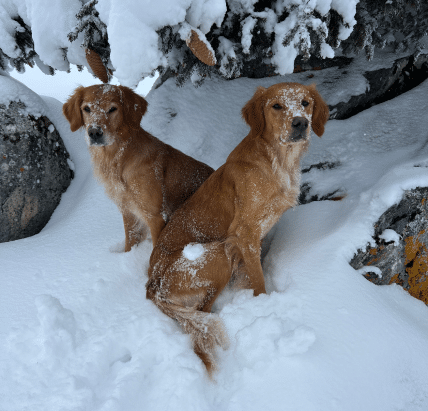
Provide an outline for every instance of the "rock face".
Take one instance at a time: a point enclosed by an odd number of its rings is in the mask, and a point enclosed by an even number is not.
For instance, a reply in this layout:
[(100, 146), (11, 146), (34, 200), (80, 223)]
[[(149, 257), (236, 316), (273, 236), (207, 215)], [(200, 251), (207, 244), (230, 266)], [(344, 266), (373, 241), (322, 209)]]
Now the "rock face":
[(69, 156), (59, 135), (52, 123), (44, 115), (37, 119), (24, 113), (25, 105), (21, 102), (11, 102), (8, 107), (0, 104), (0, 242), (4, 242), (24, 238), (38, 233), (46, 225), (59, 202), (62, 194), (69, 185), (73, 175), (67, 161)]
[[(349, 263), (354, 269), (364, 269), (366, 278), (376, 284), (381, 285), (396, 283), (400, 285), (412, 295), (428, 304), (428, 188), (417, 188), (406, 192), (400, 203), (388, 209), (380, 218), (375, 226), (374, 239), (376, 243), (375, 247), (368, 246), (365, 250), (360, 250)], [(387, 230), (393, 230), (399, 237), (391, 231), (387, 231), (388, 235), (382, 235)], [(383, 273), (381, 277), (377, 275), (378, 269)], [(377, 267), (371, 272), (369, 267)]]
[(366, 78), (369, 84), (368, 90), (363, 94), (354, 96), (347, 102), (342, 102), (330, 107), (331, 119), (346, 119), (368, 108), (391, 99), (417, 86), (428, 77), (428, 54), (420, 54), (416, 56), (412, 55), (398, 59), (389, 67), (370, 71), (370, 70), (363, 72), (364, 77)]

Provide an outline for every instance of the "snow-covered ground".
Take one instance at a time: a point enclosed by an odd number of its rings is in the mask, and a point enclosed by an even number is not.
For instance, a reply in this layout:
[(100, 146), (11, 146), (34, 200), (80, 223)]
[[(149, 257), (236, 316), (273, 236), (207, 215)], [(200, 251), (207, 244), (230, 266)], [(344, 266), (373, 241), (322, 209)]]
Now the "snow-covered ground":
[[(0, 411), (56, 411), (60, 410), (121, 411), (147, 410), (244, 411), (256, 410), (349, 411), (426, 411), (428, 407), (428, 308), (397, 285), (376, 287), (347, 264), (355, 251), (370, 241), (374, 222), (390, 206), (398, 201), (404, 189), (428, 185), (428, 81), (409, 92), (346, 120), (331, 120), (322, 139), (313, 136), (310, 149), (303, 161), (303, 167), (325, 161), (339, 165), (329, 170), (310, 169), (303, 179), (311, 184), (313, 193), (326, 194), (338, 189), (346, 197), (341, 201), (315, 202), (288, 210), (269, 236), (270, 246), (263, 264), (268, 293), (254, 298), (250, 291), (225, 291), (214, 308), (226, 324), (231, 343), (229, 350), (218, 352), (219, 368), (213, 383), (206, 376), (203, 365), (192, 349), (190, 339), (175, 323), (144, 298), (148, 261), (152, 247), (149, 240), (123, 254), (124, 236), (121, 215), (92, 176), (90, 161), (82, 132), (71, 133), (61, 113), (61, 103), (49, 96), (39, 100), (65, 141), (75, 167), (75, 177), (47, 226), (37, 236), (0, 245), (0, 382)], [(142, 126), (166, 142), (217, 168), (230, 152), (248, 132), (239, 112), (259, 84), (266, 86), (285, 80), (316, 82), (329, 103), (335, 99), (329, 79), (318, 74), (312, 79), (303, 74), (259, 80), (239, 79), (232, 81), (208, 80), (198, 89), (189, 84), (178, 90), (172, 80), (148, 95), (150, 105)], [(349, 82), (344, 91), (351, 95), (355, 83)], [(12, 87), (7, 79), (0, 87)], [(22, 96), (30, 93), (21, 87)]]

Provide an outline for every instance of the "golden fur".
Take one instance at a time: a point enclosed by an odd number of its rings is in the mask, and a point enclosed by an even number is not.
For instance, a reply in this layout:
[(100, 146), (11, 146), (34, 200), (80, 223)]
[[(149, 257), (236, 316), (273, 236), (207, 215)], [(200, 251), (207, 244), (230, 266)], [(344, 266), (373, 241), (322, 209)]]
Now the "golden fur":
[(125, 231), (125, 251), (130, 251), (132, 246), (145, 239), (147, 226), (150, 230), (153, 245), (155, 244), (162, 230), (172, 215), (197, 189), (214, 170), (210, 167), (188, 156), (159, 140), (140, 127), (140, 123), (148, 105), (145, 99), (126, 87), (107, 85), (95, 85), (88, 87), (78, 87), (63, 106), (63, 112), (68, 121), (73, 132), (84, 126), (95, 175), (104, 186), (108, 195), (116, 204), (122, 213)]
[(227, 344), (227, 336), (220, 320), (210, 312), (215, 299), (232, 278), (235, 284), (254, 290), (254, 295), (266, 292), (260, 257), (260, 245), (263, 238), (286, 210), (296, 205), (300, 187), (300, 171), (299, 160), (309, 145), (310, 125), (317, 136), (322, 136), (329, 112), (327, 106), (314, 86), (305, 86), (294, 83), (282, 83), (267, 88), (259, 87), (254, 96), (243, 108), (242, 115), (251, 128), (250, 132), (228, 157), (225, 164), (213, 173), (198, 190), (174, 215), (161, 234), (151, 256), (148, 274), (147, 295), (165, 314), (177, 320), (186, 331), (192, 335), (195, 352), (200, 356), (210, 375), (215, 366), (214, 351), (217, 344), (225, 348)]

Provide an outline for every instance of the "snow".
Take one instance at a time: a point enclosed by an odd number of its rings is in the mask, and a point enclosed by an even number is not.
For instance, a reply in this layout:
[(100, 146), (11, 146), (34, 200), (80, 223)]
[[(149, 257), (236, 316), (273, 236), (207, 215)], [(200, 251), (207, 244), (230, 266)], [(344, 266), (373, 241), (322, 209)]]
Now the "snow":
[(379, 236), (379, 238), (383, 239), (386, 243), (393, 242), (394, 242), (394, 244), (398, 245), (401, 237), (400, 236), (400, 235), (393, 230), (391, 229), (385, 229)]
[(382, 276), (382, 272), (380, 268), (373, 266), (364, 266), (356, 271), (363, 275), (364, 275), (367, 273), (375, 273), (377, 276), (381, 278)]
[[(321, 35), (321, 58), (334, 57), (334, 50), (322, 40), (327, 38), (329, 28), (319, 19), (314, 17), (314, 11), (324, 16), (332, 9), (336, 10), (343, 18), (339, 36), (341, 40), (348, 38), (356, 22), (355, 17), (357, 0), (287, 0), (274, 2), (273, 7), (257, 12), (253, 9), (257, 0), (159, 0), (155, 2), (148, 0), (99, 0), (95, 6), (102, 22), (106, 25), (111, 52), (110, 56), (111, 64), (115, 70), (115, 75), (121, 84), (135, 88), (142, 79), (150, 75), (160, 66), (167, 68), (177, 64), (177, 50), (173, 50), (165, 55), (159, 50), (159, 30), (169, 25), (175, 33), (181, 30), (189, 31), (187, 25), (198, 33), (211, 51), (211, 46), (204, 37), (214, 26), (221, 27), (227, 11), (227, 4), (232, 12), (242, 16), (242, 42), (243, 53), (249, 53), (254, 33), (252, 32), (258, 21), (264, 25), (268, 33), (276, 33), (272, 49), (273, 55), (271, 60), (279, 74), (293, 73), (294, 61), (298, 53), (309, 51), (311, 42), (309, 28)], [(87, 1), (73, 0), (0, 0), (0, 47), (10, 58), (19, 58), (22, 52), (16, 45), (14, 37), (15, 32), (24, 30), (14, 19), (19, 15), (25, 24), (30, 27), (36, 53), (35, 62), (42, 72), (48, 73), (48, 66), (61, 71), (69, 71), (70, 65), (79, 65), (88, 66), (84, 46), (84, 36), (82, 32), (74, 42), (68, 41), (68, 34), (74, 31), (79, 22), (76, 15)], [(283, 46), (284, 38), (291, 33), (291, 38), (288, 45)], [(278, 15), (289, 14), (285, 20), (278, 22)], [(220, 61), (224, 56), (219, 48)], [(298, 29), (294, 32), (290, 32), (294, 28)]]
[(254, 29), (256, 22), (256, 20), (251, 17), (248, 17), (241, 23), (242, 27), (242, 36), (241, 41), (243, 48), (243, 53), (249, 54), (248, 53), (250, 52), (250, 48), (253, 36), (252, 31)]
[[(4, 51), (11, 57), (19, 57), (19, 49), (15, 47), (15, 43), (13, 35), (16, 27), (21, 27), (11, 19), (18, 15), (22, 18), (25, 24), (31, 27), (32, 36), (34, 43), (34, 47), (38, 54), (42, 62), (58, 69), (65, 71), (69, 69), (69, 65), (64, 59), (64, 53), (62, 48), (68, 48), (69, 61), (75, 64), (82, 64), (81, 61), (85, 61), (84, 52), (77, 43), (75, 44), (69, 42), (67, 36), (77, 22), (75, 16), (81, 7), (81, 2), (78, 0), (61, 0), (57, 1), (45, 0), (2, 0), (0, 3), (0, 26), (7, 29), (7, 33), (0, 33), (0, 48)], [(55, 24), (48, 24), (48, 22), (55, 22)]]
[(100, 14), (100, 18), (106, 24), (109, 35), (109, 41), (111, 48), (111, 61), (116, 70), (115, 75), (122, 85), (134, 87), (138, 84), (141, 78), (147, 76), (161, 65), (167, 66), (167, 61), (158, 48), (159, 37), (156, 31), (165, 26), (178, 26), (182, 24), (189, 24), (203, 33), (207, 33), (214, 23), (220, 25), (226, 11), (226, 6), (224, 0), (213, 0), (209, 1), (197, 0), (159, 0), (154, 3), (149, 0), (145, 0), (137, 2), (133, 0), (100, 0), (96, 6)]
[(334, 55), (334, 50), (325, 42), (321, 44), (321, 57), (324, 58), (333, 58), (335, 54)]
[(0, 75), (0, 88), (2, 91), (0, 94), (0, 104), (8, 106), (10, 101), (20, 101), (25, 104), (26, 108), (22, 109), (22, 113), (34, 115), (36, 118), (47, 114), (47, 109), (46, 105), (39, 95), (30, 90), (27, 89), (25, 93), (22, 92), (23, 86), (21, 83), (6, 75)]
[(295, 14), (291, 14), (287, 19), (275, 26), (275, 40), (272, 47), (273, 53), (272, 62), (275, 64), (277, 72), (282, 75), (293, 72), (294, 68), (294, 61), (298, 54), (298, 49), (294, 45), (294, 40), (287, 47), (282, 44), (285, 36), (293, 30), (297, 23)]
[[(230, 339), (230, 349), (218, 352), (219, 363), (214, 382), (208, 379), (200, 359), (194, 354), (189, 336), (145, 298), (148, 262), (152, 248), (150, 238), (127, 253), (118, 252), (124, 239), (122, 216), (94, 178), (83, 132), (72, 133), (61, 113), (62, 103), (48, 96), (38, 100), (64, 140), (74, 165), (75, 177), (47, 226), (36, 236), (0, 245), (0, 338), (3, 348), (0, 352), (0, 410), (14, 411), (101, 410), (210, 410), (399, 411), (425, 411), (428, 407), (428, 324), (427, 307), (396, 285), (376, 287), (347, 263), (356, 251), (372, 241), (373, 225), (386, 209), (400, 200), (404, 190), (428, 185), (428, 156), (427, 137), (428, 119), (420, 114), (428, 111), (428, 81), (403, 95), (369, 109), (347, 120), (330, 120), (321, 139), (314, 135), (301, 167), (328, 161), (337, 167), (325, 170), (313, 168), (302, 176), (304, 182), (311, 183), (311, 192), (320, 196), (338, 189), (346, 197), (341, 201), (321, 201), (295, 207), (286, 212), (268, 236), (263, 264), (267, 293), (254, 298), (250, 290), (225, 290), (213, 307), (224, 322)], [(207, 80), (199, 89), (188, 83), (178, 89), (172, 79), (148, 95), (149, 107), (142, 126), (167, 143), (217, 168), (249, 131), (239, 112), (260, 84), (265, 87), (283, 81), (316, 82), (320, 93), (330, 102), (336, 98), (331, 88), (334, 69), (307, 79), (307, 73), (265, 79)], [(20, 96), (21, 101), (37, 102), (32, 92), (16, 82), (0, 77), (4, 96)], [(353, 95), (357, 86), (343, 79), (345, 97)], [(197, 245), (192, 244), (190, 256), (197, 256)]]
[(188, 259), (189, 260), (193, 261), (201, 257), (204, 253), (204, 248), (202, 244), (189, 244), (184, 247), (183, 252), (184, 257)]

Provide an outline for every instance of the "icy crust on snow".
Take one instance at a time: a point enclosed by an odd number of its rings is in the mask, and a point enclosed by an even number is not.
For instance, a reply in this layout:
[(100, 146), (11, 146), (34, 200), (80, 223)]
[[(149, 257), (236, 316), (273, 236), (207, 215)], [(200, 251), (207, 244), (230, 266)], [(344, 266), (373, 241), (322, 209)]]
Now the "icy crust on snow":
[[(396, 285), (376, 287), (347, 264), (355, 251), (370, 242), (374, 223), (387, 208), (400, 200), (403, 190), (428, 185), (428, 148), (427, 139), (428, 119), (420, 114), (428, 111), (428, 81), (413, 90), (346, 120), (328, 122), (322, 139), (314, 136), (302, 166), (328, 161), (338, 165), (325, 171), (314, 168), (303, 176), (319, 194), (340, 187), (347, 196), (341, 201), (314, 202), (288, 210), (269, 235), (271, 242), (263, 264), (268, 294), (253, 298), (251, 290), (224, 290), (214, 308), (224, 322), (231, 342), (228, 351), (218, 351), (219, 362), (215, 382), (209, 381), (199, 358), (193, 352), (190, 337), (144, 296), (151, 245), (147, 240), (126, 254), (108, 251), (123, 240), (123, 218), (92, 175), (89, 155), (82, 132), (71, 133), (58, 101), (44, 97), (49, 116), (63, 138), (75, 166), (75, 177), (46, 228), (36, 236), (0, 245), (0, 338), (4, 349), (0, 351), (0, 410), (64, 411), (118, 411), (157, 410), (234, 411), (243, 410), (368, 411), (391, 410), (424, 411), (428, 408), (428, 326), (427, 307)], [(239, 113), (259, 85), (268, 86), (285, 78), (256, 80), (242, 79), (231, 81), (207, 80), (201, 88), (187, 87), (177, 89), (172, 80), (148, 95), (150, 106), (143, 125), (162, 140), (217, 168), (249, 131)], [(328, 84), (316, 77), (322, 95), (328, 95)], [(312, 82), (303, 76), (293, 75), (290, 80)]]

